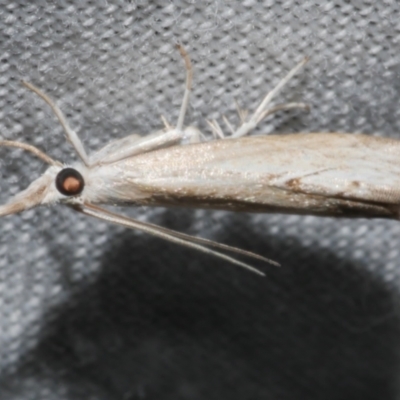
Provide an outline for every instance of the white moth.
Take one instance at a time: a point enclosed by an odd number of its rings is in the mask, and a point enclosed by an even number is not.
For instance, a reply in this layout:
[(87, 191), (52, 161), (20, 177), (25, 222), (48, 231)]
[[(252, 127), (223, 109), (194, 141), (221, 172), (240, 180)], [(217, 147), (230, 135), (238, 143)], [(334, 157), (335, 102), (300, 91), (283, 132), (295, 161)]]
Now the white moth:
[(206, 141), (196, 128), (184, 126), (184, 119), (189, 100), (192, 78), (192, 69), (189, 57), (182, 47), (178, 46), (186, 66), (186, 87), (177, 125), (173, 127), (164, 119), (165, 129), (143, 137), (134, 134), (112, 142), (93, 154), (88, 156), (78, 136), (68, 125), (62, 112), (52, 100), (30, 83), (22, 83), (37, 94), (51, 107), (64, 129), (67, 138), (81, 160), (70, 167), (52, 159), (37, 148), (27, 144), (6, 140), (0, 141), (0, 145), (23, 148), (51, 165), (42, 176), (0, 208), (0, 217), (41, 205), (64, 204), (84, 214), (127, 227), (141, 230), (167, 240), (208, 253), (264, 275), (250, 265), (223, 253), (231, 252), (276, 264), (275, 262), (253, 253), (209, 240), (188, 235), (119, 215), (98, 206), (98, 204), (127, 205), (182, 206), (252, 212), (272, 212), (344, 217), (360, 217), (399, 218), (400, 188), (399, 141), (362, 135), (334, 133), (315, 133), (244, 137), (269, 115), (282, 109), (307, 108), (303, 103), (289, 103), (271, 107), (271, 101), (284, 85), (294, 76), (307, 60), (303, 60), (267, 95), (253, 114), (248, 119), (245, 111), (238, 109), (243, 124), (236, 129), (224, 118), (230, 132), (226, 137), (216, 121), (209, 121), (215, 139)]

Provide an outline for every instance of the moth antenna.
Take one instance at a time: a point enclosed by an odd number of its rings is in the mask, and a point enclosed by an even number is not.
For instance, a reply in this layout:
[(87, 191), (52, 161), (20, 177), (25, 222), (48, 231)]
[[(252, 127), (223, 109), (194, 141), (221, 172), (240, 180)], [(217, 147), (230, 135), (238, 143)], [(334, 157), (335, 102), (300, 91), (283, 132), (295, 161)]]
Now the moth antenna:
[(182, 131), (183, 127), (185, 115), (189, 104), (189, 98), (191, 90), (192, 84), (193, 73), (192, 66), (190, 58), (188, 54), (181, 44), (178, 43), (176, 46), (180, 53), (185, 63), (186, 75), (185, 89), (181, 107), (176, 128), (177, 130)]
[(99, 219), (126, 227), (139, 230), (143, 232), (148, 233), (165, 240), (188, 247), (227, 261), (231, 263), (242, 267), (262, 276), (266, 276), (263, 272), (246, 263), (240, 261), (223, 253), (208, 248), (205, 245), (217, 247), (229, 251), (233, 251), (237, 253), (270, 262), (271, 261), (256, 254), (225, 245), (214, 242), (201, 238), (197, 238), (151, 224), (142, 222), (123, 216), (111, 212), (105, 209), (86, 203), (84, 205), (74, 206), (74, 209), (82, 213)]
[(49, 156), (34, 146), (24, 143), (15, 141), (3, 140), (1, 141), (0, 142), (0, 146), (11, 147), (20, 148), (29, 152), (33, 154), (45, 162), (50, 165), (58, 166), (62, 166), (62, 163), (53, 159)]
[(68, 124), (64, 115), (54, 101), (38, 88), (32, 84), (28, 82), (23, 80), (22, 83), (23, 85), (35, 93), (45, 101), (49, 105), (61, 124), (64, 130), (67, 139), (71, 144), (80, 158), (86, 166), (90, 166), (89, 160), (86, 152), (83, 145), (76, 132), (71, 129)]

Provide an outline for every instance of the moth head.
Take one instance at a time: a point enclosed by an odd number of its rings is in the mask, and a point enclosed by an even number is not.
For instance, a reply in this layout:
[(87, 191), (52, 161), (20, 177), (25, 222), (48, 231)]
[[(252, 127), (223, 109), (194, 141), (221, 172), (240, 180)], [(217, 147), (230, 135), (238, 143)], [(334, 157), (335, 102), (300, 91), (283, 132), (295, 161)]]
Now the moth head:
[(43, 160), (50, 164), (50, 167), (46, 170), (44, 174), (35, 180), (24, 190), (18, 193), (14, 196), (4, 205), (0, 206), (0, 217), (3, 216), (13, 214), (41, 205), (50, 205), (60, 202), (70, 204), (75, 204), (80, 202), (80, 196), (85, 186), (84, 172), (78, 172), (78, 168), (65, 167), (60, 163), (52, 159), (38, 149), (32, 146), (17, 142), (5, 141), (0, 141), (0, 145), (18, 147), (32, 152)]
[(65, 167), (60, 162), (53, 159), (34, 146), (20, 142), (5, 140), (0, 140), (0, 146), (15, 147), (28, 151), (41, 159), (45, 162), (50, 165), (46, 172), (39, 178), (32, 182), (28, 188), (14, 196), (8, 203), (0, 207), (0, 217), (12, 214), (41, 205), (48, 205), (60, 202), (71, 204), (76, 204), (81, 202), (81, 194), (85, 185), (84, 172), (89, 164), (88, 158), (83, 145), (75, 132), (69, 127), (63, 114), (54, 101), (39, 89), (26, 81), (22, 81), (23, 85), (34, 92), (40, 97), (49, 105), (64, 129), (68, 141), (71, 143), (82, 162), (81, 172), (78, 171), (79, 167), (75, 168)]

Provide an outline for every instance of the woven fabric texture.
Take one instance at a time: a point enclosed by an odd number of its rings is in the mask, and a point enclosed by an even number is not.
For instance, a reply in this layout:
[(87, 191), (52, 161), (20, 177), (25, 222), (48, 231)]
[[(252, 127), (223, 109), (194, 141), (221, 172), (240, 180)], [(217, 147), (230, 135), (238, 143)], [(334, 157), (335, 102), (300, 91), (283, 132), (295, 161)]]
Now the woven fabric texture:
[[(400, 225), (397, 221), (332, 219), (296, 216), (237, 214), (219, 211), (137, 208), (120, 210), (136, 218), (257, 252), (280, 262), (283, 268), (262, 267), (268, 278), (262, 278), (221, 261), (139, 233), (90, 219), (61, 206), (32, 210), (0, 220), (0, 400), (201, 399), (399, 399), (399, 357)], [(222, 1), (34, 1), (0, 1), (0, 138), (31, 143), (62, 162), (71, 162), (75, 156), (54, 116), (43, 101), (20, 85), (21, 78), (33, 82), (57, 102), (90, 151), (132, 132), (147, 134), (161, 128), (160, 114), (175, 124), (183, 95), (184, 67), (174, 43), (181, 42), (193, 59), (194, 86), (186, 121), (209, 133), (206, 120), (225, 116), (237, 123), (234, 99), (251, 111), (268, 91), (307, 54), (311, 60), (280, 94), (278, 102), (304, 101), (310, 105), (310, 112), (295, 111), (280, 113), (262, 123), (255, 133), (324, 132), (337, 131), (400, 138), (400, 3), (394, 0), (316, 1), (272, 0)], [(0, 148), (0, 204), (19, 191), (46, 170), (44, 164), (18, 149)]]

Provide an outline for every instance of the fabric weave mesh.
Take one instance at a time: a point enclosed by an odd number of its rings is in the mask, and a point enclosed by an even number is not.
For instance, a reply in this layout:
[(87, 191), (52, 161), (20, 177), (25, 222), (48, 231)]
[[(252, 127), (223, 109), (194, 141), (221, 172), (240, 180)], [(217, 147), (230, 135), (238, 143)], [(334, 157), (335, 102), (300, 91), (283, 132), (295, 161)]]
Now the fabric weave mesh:
[[(121, 211), (140, 219), (251, 250), (280, 261), (283, 268), (265, 267), (266, 280), (215, 259), (130, 231), (83, 217), (61, 207), (33, 210), (0, 220), (0, 399), (263, 399), (270, 398), (345, 399), (399, 398), (399, 315), (398, 294), (400, 286), (399, 251), (400, 224), (395, 221), (342, 220), (294, 216), (237, 214), (197, 210), (130, 209)], [(237, 120), (234, 99), (252, 111), (268, 90), (307, 54), (311, 59), (306, 68), (283, 90), (278, 102), (303, 101), (311, 105), (310, 114), (299, 111), (282, 113), (265, 122), (255, 133), (324, 131), (361, 132), (398, 139), (400, 130), (399, 93), (400, 31), (399, 2), (391, 0), (324, 1), (265, 0), (229, 1), (77, 1), (0, 2), (0, 138), (31, 143), (64, 163), (75, 159), (54, 116), (42, 101), (19, 84), (21, 78), (32, 82), (56, 100), (91, 152), (113, 139), (134, 132), (145, 134), (161, 128), (161, 113), (172, 123), (176, 122), (183, 93), (184, 68), (174, 43), (183, 43), (194, 64), (194, 86), (186, 122), (208, 132), (206, 118)], [(0, 148), (0, 204), (45, 171), (44, 164), (19, 150)]]

